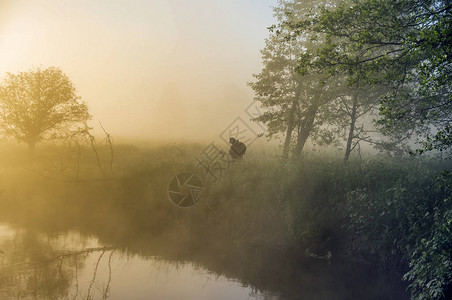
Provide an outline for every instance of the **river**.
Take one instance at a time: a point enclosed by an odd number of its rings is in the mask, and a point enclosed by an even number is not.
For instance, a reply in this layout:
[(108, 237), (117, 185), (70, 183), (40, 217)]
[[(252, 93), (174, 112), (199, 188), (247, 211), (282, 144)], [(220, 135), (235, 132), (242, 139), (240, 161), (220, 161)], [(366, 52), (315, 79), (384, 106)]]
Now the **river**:
[(312, 259), (312, 263), (305, 263), (288, 258), (272, 261), (266, 261), (266, 256), (259, 258), (260, 254), (236, 257), (232, 256), (227, 258), (212, 253), (211, 258), (205, 258), (205, 254), (197, 256), (191, 254), (192, 260), (173, 256), (167, 257), (159, 250), (154, 254), (151, 246), (132, 237), (130, 241), (131, 247), (103, 242), (97, 235), (74, 229), (55, 232), (47, 231), (30, 226), (20, 226), (0, 222), (0, 299), (191, 299), (195, 300), (212, 299), (400, 299), (406, 298), (404, 287), (395, 276), (381, 274), (368, 267), (356, 265), (330, 264), (323, 260)]

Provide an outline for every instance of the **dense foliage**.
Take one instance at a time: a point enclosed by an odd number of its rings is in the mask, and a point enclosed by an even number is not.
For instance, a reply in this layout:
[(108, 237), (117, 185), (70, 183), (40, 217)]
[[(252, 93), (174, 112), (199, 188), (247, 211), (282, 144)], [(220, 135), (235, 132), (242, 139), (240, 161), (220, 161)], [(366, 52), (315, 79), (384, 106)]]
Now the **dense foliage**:
[(415, 134), (419, 137), (424, 137), (425, 142), (420, 152), (427, 150), (447, 151), (450, 147), (451, 94), (452, 8), (450, 1), (422, 0), (353, 0), (344, 2), (336, 6), (324, 6), (312, 22), (292, 22), (294, 33), (313, 32), (326, 35), (324, 46), (310, 54), (310, 67), (333, 76), (344, 73), (349, 74), (349, 84), (363, 83), (369, 86), (383, 86), (388, 90), (379, 103), (380, 117), (377, 122), (382, 132), (393, 137), (405, 138)]

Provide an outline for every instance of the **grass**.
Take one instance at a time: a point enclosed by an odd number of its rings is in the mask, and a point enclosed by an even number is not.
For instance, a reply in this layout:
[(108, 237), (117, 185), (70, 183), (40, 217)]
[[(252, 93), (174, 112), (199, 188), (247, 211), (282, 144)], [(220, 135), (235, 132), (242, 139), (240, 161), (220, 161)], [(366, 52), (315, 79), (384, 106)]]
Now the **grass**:
[[(449, 243), (441, 229), (441, 216), (448, 216), (451, 209), (451, 174), (442, 172), (450, 167), (447, 163), (418, 159), (390, 160), (371, 156), (367, 161), (353, 161), (344, 167), (342, 160), (334, 157), (310, 155), (299, 161), (284, 165), (274, 158), (256, 152), (247, 154), (247, 159), (225, 171), (221, 179), (214, 184), (208, 177), (202, 177), (206, 190), (200, 202), (192, 208), (182, 210), (168, 201), (167, 192), (168, 181), (175, 175), (181, 172), (197, 170), (194, 158), (203, 149), (201, 144), (146, 147), (123, 145), (114, 146), (113, 168), (110, 168), (111, 157), (108, 147), (99, 147), (98, 152), (105, 176), (100, 172), (96, 157), (89, 148), (83, 148), (80, 165), (73, 162), (79, 156), (65, 155), (69, 150), (60, 146), (41, 148), (33, 161), (25, 159), (25, 149), (17, 148), (13, 151), (7, 146), (0, 149), (2, 173), (1, 178), (3, 193), (0, 198), (1, 217), (11, 222), (36, 224), (54, 230), (76, 227), (88, 230), (95, 230), (98, 235), (121, 241), (141, 237), (170, 241), (174, 246), (199, 251), (199, 245), (204, 245), (216, 253), (237, 253), (253, 251), (271, 253), (276, 257), (284, 251), (298, 251), (302, 257), (305, 251), (316, 256), (324, 256), (331, 252), (333, 261), (345, 258), (368, 263), (381, 268), (410, 274), (412, 299), (430, 291), (426, 287), (429, 280), (436, 280), (435, 298), (439, 299), (451, 291), (446, 282), (451, 270), (447, 268), (440, 269), (434, 263), (439, 257), (449, 263), (447, 254), (428, 248), (428, 259), (420, 259), (416, 253), (440, 237), (442, 248)], [(439, 270), (435, 278), (426, 277), (419, 264), (429, 263)], [(436, 237), (432, 232), (442, 233)]]

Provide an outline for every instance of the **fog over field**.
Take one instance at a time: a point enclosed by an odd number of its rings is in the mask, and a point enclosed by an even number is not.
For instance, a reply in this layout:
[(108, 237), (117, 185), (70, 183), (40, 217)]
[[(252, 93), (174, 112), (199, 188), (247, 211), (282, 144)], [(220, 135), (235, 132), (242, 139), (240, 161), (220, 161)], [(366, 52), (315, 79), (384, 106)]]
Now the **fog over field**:
[(414, 300), (452, 300), (452, 1), (446, 0), (0, 0), (0, 299), (47, 299), (292, 300), (304, 299), (337, 300), (363, 299)]

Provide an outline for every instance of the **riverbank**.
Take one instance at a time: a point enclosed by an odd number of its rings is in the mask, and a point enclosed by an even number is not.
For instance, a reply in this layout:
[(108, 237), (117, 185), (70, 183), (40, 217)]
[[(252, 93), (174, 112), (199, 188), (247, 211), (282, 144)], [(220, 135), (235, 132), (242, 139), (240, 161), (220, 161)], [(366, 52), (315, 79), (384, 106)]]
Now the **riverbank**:
[[(366, 161), (352, 162), (346, 166), (338, 159), (313, 157), (284, 166), (276, 159), (257, 154), (227, 170), (218, 182), (204, 178), (205, 192), (198, 205), (187, 209), (178, 208), (167, 199), (168, 181), (178, 173), (196, 169), (194, 158), (202, 149), (200, 145), (186, 145), (158, 147), (146, 149), (123, 145), (116, 148), (114, 164), (109, 171), (108, 148), (100, 155), (106, 176), (102, 176), (96, 158), (91, 154), (83, 157), (77, 178), (60, 176), (56, 169), (46, 169), (44, 160), (37, 160), (31, 165), (23, 162), (19, 169), (12, 158), (3, 163), (1, 207), (0, 217), (8, 222), (26, 226), (39, 225), (42, 229), (63, 230), (76, 227), (88, 234), (97, 234), (105, 243), (143, 251), (151, 240), (154, 253), (164, 253), (168, 258), (196, 260), (205, 265), (220, 264), (222, 270), (233, 269), (230, 273), (244, 272), (240, 276), (246, 279), (246, 273), (254, 274), (249, 282), (256, 286), (269, 286), (256, 280), (255, 274), (277, 273), (273, 261), (283, 266), (299, 260), (314, 261), (312, 269), (321, 270), (331, 265), (340, 267), (345, 260), (397, 275), (400, 280), (403, 273), (410, 278), (412, 297), (432, 292), (426, 288), (426, 283), (433, 281), (438, 289), (447, 292), (450, 273), (447, 265), (450, 236), (444, 233), (450, 227), (451, 193), (451, 175), (446, 172), (444, 163), (417, 160), (391, 161), (376, 158)], [(293, 269), (286, 277), (303, 276)], [(289, 258), (284, 264), (281, 255), (285, 253)], [(214, 260), (208, 253), (218, 253)], [(66, 172), (75, 170), (67, 167)]]

